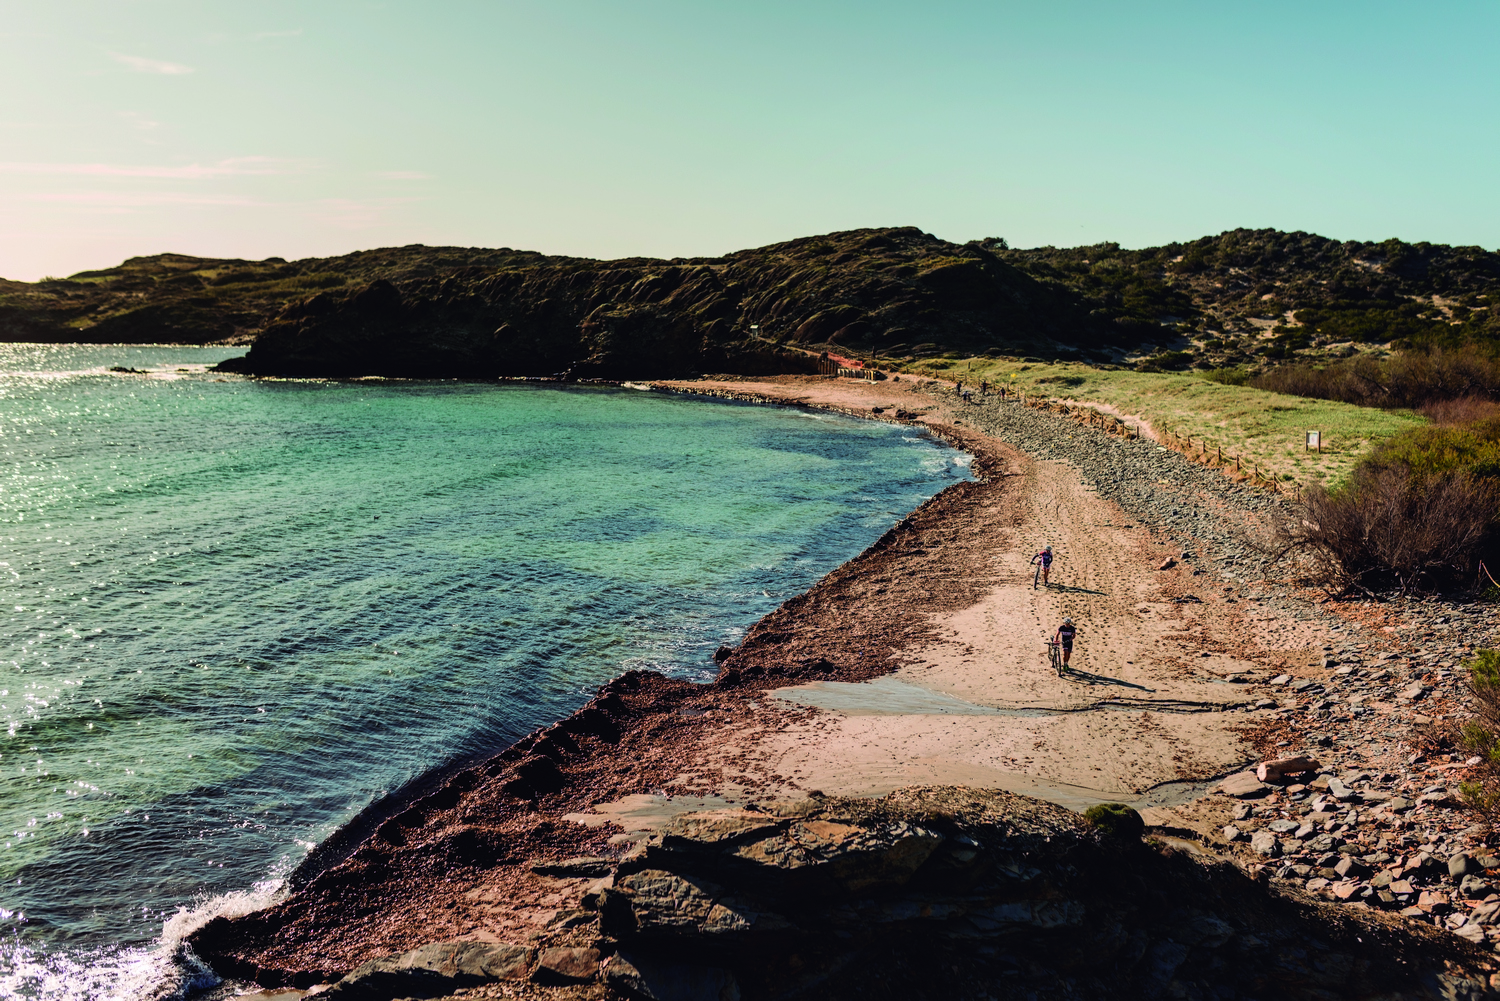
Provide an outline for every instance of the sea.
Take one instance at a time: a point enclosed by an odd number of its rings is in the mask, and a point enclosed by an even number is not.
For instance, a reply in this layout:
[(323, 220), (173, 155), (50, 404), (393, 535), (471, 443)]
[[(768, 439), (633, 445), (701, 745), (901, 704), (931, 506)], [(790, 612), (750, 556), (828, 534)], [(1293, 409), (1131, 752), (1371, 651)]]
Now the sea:
[(221, 347), (0, 344), (0, 928), (0, 998), (79, 999), (182, 997), (213, 989), (218, 979), (180, 946), (183, 936), (212, 917), (265, 907), (308, 851), (367, 806), (441, 767), (493, 751), (581, 706), (601, 684), (632, 668), (709, 682), (716, 647), (735, 644), (756, 620), (862, 550), (927, 497), (970, 474), (969, 457), (912, 428), (790, 407), (741, 404), (616, 387), (394, 380), (252, 380), (209, 370), (244, 349)]

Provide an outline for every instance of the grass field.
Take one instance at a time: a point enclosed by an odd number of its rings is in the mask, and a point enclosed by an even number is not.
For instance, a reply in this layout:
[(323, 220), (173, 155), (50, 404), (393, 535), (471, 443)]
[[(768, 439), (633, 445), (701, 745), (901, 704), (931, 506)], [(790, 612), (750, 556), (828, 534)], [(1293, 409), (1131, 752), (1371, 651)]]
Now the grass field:
[[(903, 370), (976, 385), (981, 380), (1007, 384), (1029, 394), (1043, 394), (1056, 399), (1113, 406), (1119, 414), (1141, 417), (1154, 429), (1200, 438), (1285, 480), (1338, 486), (1375, 444), (1399, 432), (1428, 423), (1409, 411), (1390, 411), (1272, 393), (1243, 386), (1226, 386), (1189, 373), (1149, 373), (1103, 370), (1079, 363), (1025, 364), (988, 358), (932, 359), (901, 366)], [(1308, 430), (1322, 431), (1322, 454), (1305, 450), (1305, 435)]]

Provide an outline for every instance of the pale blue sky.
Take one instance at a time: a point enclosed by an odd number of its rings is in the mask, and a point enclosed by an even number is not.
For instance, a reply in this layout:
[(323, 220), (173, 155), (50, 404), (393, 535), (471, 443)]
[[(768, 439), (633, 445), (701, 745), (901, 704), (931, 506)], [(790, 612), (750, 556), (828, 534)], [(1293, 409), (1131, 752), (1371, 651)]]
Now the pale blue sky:
[(912, 224), (954, 241), (1001, 235), (1017, 246), (1114, 241), (1138, 247), (1245, 226), (1308, 230), (1334, 237), (1500, 245), (1499, 3), (925, 3), (449, 2), (445, 3), (0, 0), (0, 276), (25, 279), (111, 265), (128, 256), (169, 250), (206, 256), (297, 257), (408, 243), (508, 246), (595, 257), (709, 255), (839, 228)]

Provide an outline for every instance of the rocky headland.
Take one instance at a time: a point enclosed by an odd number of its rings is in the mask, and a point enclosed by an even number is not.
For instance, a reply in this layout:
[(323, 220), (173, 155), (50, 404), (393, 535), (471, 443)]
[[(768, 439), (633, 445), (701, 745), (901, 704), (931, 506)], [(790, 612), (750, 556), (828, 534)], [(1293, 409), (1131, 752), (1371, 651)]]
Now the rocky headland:
[[(1487, 997), (1496, 963), (1499, 861), (1454, 791), (1467, 766), (1451, 731), (1468, 713), (1458, 661), (1500, 638), (1488, 608), (1435, 602), (1329, 603), (1268, 558), (1263, 540), (1285, 510), (1278, 499), (1157, 445), (989, 396), (966, 404), (946, 384), (906, 378), (878, 383), (784, 376), (657, 383), (657, 390), (797, 403), (923, 426), (974, 454), (976, 480), (951, 487), (903, 520), (867, 551), (756, 625), (738, 648), (720, 650), (718, 681), (704, 686), (636, 672), (610, 683), (580, 711), (491, 758), (373, 808), (307, 860), (271, 909), (201, 927), (190, 946), (219, 973), (288, 997), (321, 989), (336, 997), (926, 998), (1217, 997)], [(1080, 620), (1079, 654), (1071, 678), (1047, 671), (1039, 643), (1063, 613)], [(1046, 541), (1060, 553), (1052, 588), (1034, 588), (1026, 557)], [(1105, 800), (1135, 807), (1106, 813), (1089, 822), (1078, 811)]]

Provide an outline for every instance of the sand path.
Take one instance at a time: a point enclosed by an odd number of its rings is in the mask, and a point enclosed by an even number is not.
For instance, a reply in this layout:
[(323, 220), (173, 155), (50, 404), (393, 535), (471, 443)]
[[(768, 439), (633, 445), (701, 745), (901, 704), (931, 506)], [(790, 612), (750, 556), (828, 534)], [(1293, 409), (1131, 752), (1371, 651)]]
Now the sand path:
[[(897, 672), (865, 683), (818, 682), (775, 690), (764, 706), (784, 708), (736, 735), (731, 752), (708, 749), (703, 771), (684, 780), (703, 789), (703, 774), (721, 775), (712, 791), (732, 802), (820, 790), (829, 794), (874, 796), (911, 784), (966, 784), (1024, 792), (1077, 808), (1106, 799), (1148, 805), (1179, 800), (1202, 789), (1203, 781), (1240, 767), (1253, 756), (1237, 732), (1247, 718), (1237, 711), (1253, 694), (1225, 678), (1265, 676), (1264, 670), (1203, 638), (1243, 628), (1235, 606), (1175, 602), (1199, 583), (1180, 570), (1158, 570), (1164, 551), (1148, 529), (1085, 486), (1071, 466), (1010, 452), (1005, 494), (1013, 506), (1011, 531), (977, 556), (995, 582), (975, 604), (933, 617), (927, 641), (903, 651)], [(713, 392), (735, 392), (867, 414), (875, 407), (907, 407), (936, 429), (963, 425), (962, 416), (906, 383), (861, 384), (850, 380), (748, 381), (677, 384)], [(1043, 644), (1066, 614), (1078, 622), (1077, 676), (1060, 678), (1048, 668)], [(1028, 559), (1046, 543), (1059, 554), (1051, 588), (1034, 588)]]

